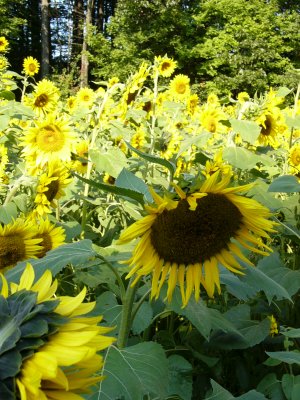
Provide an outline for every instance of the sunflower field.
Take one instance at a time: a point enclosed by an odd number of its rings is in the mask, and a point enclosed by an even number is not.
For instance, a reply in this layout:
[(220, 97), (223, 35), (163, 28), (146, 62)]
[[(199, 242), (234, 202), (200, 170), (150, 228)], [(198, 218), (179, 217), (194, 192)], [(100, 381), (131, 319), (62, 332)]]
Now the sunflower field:
[(300, 277), (300, 88), (278, 87), (251, 97), (243, 91), (236, 98), (210, 93), (205, 101), (201, 101), (188, 76), (176, 73), (177, 62), (167, 56), (156, 56), (152, 64), (143, 63), (124, 83), (113, 76), (107, 81), (96, 82), (96, 88), (83, 87), (69, 97), (63, 96), (57, 84), (49, 79), (35, 80), (40, 64), (30, 56), (24, 60), (22, 76), (9, 69), (9, 44), (5, 37), (0, 37), (0, 317), (0, 400), (232, 400), (300, 400), (300, 301), (299, 297)]

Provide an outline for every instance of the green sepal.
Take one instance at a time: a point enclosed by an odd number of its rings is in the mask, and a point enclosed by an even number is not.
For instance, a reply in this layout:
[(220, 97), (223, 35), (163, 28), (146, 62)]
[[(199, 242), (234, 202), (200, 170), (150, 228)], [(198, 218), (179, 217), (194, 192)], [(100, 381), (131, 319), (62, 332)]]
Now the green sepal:
[(19, 373), (22, 363), (22, 357), (20, 353), (15, 349), (13, 349), (0, 357), (0, 380), (2, 380), (10, 377), (14, 377)]

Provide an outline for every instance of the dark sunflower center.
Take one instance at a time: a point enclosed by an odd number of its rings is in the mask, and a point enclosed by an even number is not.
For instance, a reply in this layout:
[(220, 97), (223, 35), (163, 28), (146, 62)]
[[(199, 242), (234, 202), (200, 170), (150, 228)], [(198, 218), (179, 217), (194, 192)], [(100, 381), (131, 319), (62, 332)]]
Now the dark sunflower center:
[(263, 125), (261, 128), (261, 134), (265, 136), (269, 136), (271, 134), (272, 126), (272, 121), (267, 115), (265, 122), (265, 128)]
[(59, 181), (58, 179), (56, 180), (51, 181), (49, 185), (47, 185), (48, 189), (45, 193), (45, 195), (50, 203), (53, 199), (54, 199), (58, 192), (59, 188)]
[(0, 237), (0, 270), (3, 268), (14, 265), (19, 261), (21, 261), (25, 258), (26, 252), (24, 241), (20, 236), (16, 235), (14, 236)]
[(242, 224), (242, 215), (238, 209), (225, 195), (210, 193), (201, 199), (197, 200), (197, 206), (194, 211), (190, 210), (188, 202), (184, 200), (179, 201), (177, 208), (169, 211), (165, 210), (158, 216), (151, 228), (151, 242), (160, 258), (167, 262), (187, 265), (189, 264), (202, 263), (219, 253), (223, 249), (227, 249), (230, 240), (237, 232)]
[(168, 62), (166, 61), (162, 63), (161, 68), (161, 69), (163, 72), (169, 69), (171, 66), (170, 62)]
[(47, 95), (46, 94), (42, 94), (38, 96), (35, 101), (34, 104), (37, 107), (43, 107), (48, 103), (49, 99)]
[(47, 233), (43, 233), (45, 234), (40, 234), (35, 237), (38, 238), (42, 238), (42, 242), (40, 244), (42, 247), (42, 249), (37, 256), (40, 258), (44, 257), (47, 252), (52, 249), (53, 244), (52, 241), (51, 236)]

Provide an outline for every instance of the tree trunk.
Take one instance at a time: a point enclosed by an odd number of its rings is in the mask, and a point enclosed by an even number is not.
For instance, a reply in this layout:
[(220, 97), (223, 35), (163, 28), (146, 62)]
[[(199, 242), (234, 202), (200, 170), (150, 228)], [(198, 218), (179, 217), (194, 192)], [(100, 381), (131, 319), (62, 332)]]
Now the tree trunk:
[(83, 87), (88, 86), (88, 72), (89, 68), (88, 51), (88, 45), (87, 43), (90, 29), (92, 22), (92, 17), (94, 5), (94, 0), (88, 0), (87, 7), (86, 17), (85, 22), (85, 29), (83, 42), (82, 49), (81, 63), (80, 82), (80, 86)]
[(41, 0), (41, 48), (42, 46), (41, 53), (41, 74), (42, 78), (49, 75), (50, 69), (50, 50), (49, 17), (49, 5), (48, 0)]
[(83, 40), (83, 36), (84, 14), (84, 4), (82, 0), (75, 0), (74, 4), (73, 13), (73, 24), (72, 37), (72, 60), (76, 60), (80, 53), (82, 46)]

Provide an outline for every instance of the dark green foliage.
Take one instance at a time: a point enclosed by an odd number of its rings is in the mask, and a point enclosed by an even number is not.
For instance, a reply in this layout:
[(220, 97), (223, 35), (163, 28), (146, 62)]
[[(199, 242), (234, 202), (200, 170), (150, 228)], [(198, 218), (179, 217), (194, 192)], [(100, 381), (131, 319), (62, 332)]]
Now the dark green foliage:
[(153, 61), (154, 56), (167, 54), (178, 62), (177, 72), (189, 75), (196, 90), (203, 95), (211, 91), (236, 95), (240, 91), (248, 91), (251, 95), (256, 91), (262, 91), (270, 86), (287, 85), (293, 88), (297, 81), (297, 74), (295, 70), (299, 65), (299, 25), (300, 21), (299, 8), (295, 2), (291, 2), (256, 0), (252, 1), (242, 0), (229, 1), (224, 0), (182, 1), (137, 1), (119, 0), (114, 17), (108, 22), (106, 34), (94, 35), (91, 39), (92, 61), (94, 66), (93, 73), (96, 77), (106, 78), (116, 75), (123, 79), (144, 60)]

